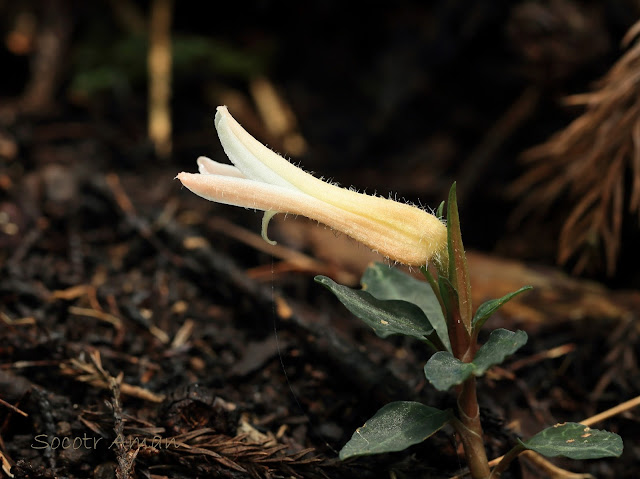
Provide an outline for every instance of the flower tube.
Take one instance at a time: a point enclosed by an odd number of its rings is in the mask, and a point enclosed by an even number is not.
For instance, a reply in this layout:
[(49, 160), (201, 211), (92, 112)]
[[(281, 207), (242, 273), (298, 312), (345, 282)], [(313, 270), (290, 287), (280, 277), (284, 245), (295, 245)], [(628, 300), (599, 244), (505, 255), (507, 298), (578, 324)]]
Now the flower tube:
[(432, 259), (439, 261), (446, 252), (447, 231), (445, 225), (433, 215), (417, 207), (381, 197), (366, 195), (325, 182), (300, 169), (253, 138), (229, 113), (225, 106), (217, 108), (215, 125), (223, 147), (233, 166), (219, 163), (205, 157), (198, 158), (199, 175), (183, 172), (177, 176), (183, 185), (196, 194), (210, 201), (266, 211), (268, 219), (276, 213), (288, 213), (305, 216), (318, 221), (359, 241), (393, 261), (409, 265), (424, 265)]

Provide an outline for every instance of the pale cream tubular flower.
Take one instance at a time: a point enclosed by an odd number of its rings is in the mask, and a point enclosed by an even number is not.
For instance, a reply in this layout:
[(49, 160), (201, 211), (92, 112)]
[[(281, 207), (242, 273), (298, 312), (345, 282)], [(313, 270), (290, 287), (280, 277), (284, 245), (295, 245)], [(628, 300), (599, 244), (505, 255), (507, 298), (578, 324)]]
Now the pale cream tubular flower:
[(219, 163), (205, 157), (198, 158), (199, 174), (180, 173), (177, 177), (185, 187), (203, 198), (220, 203), (266, 211), (262, 234), (266, 238), (265, 229), (267, 221), (276, 213), (288, 213), (305, 216), (318, 221), (357, 240), (390, 259), (408, 265), (424, 265), (432, 259), (438, 261), (446, 254), (447, 231), (445, 225), (433, 215), (417, 207), (380, 197), (363, 194), (325, 182), (305, 172), (257, 141), (230, 115), (226, 107), (222, 106), (217, 109), (215, 125), (224, 150), (234, 166)]

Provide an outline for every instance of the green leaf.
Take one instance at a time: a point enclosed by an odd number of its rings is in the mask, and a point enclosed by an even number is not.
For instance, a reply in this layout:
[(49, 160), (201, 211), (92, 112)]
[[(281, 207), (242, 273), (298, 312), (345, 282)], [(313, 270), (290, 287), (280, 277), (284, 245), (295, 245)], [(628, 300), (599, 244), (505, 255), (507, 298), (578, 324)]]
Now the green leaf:
[(473, 327), (477, 329), (482, 327), (489, 317), (498, 309), (507, 302), (522, 292), (532, 289), (532, 286), (525, 286), (516, 291), (506, 295), (501, 298), (487, 301), (478, 308), (472, 322)]
[(369, 455), (403, 450), (412, 445), (422, 442), (443, 427), (451, 418), (450, 412), (437, 409), (415, 402), (400, 401), (390, 403), (384, 406), (360, 428), (356, 429), (352, 437), (342, 449), (339, 454), (341, 460), (356, 456)]
[(623, 443), (620, 436), (611, 432), (592, 429), (579, 423), (562, 423), (545, 429), (526, 441), (519, 441), (526, 448), (548, 457), (564, 456), (573, 459), (595, 459), (605, 457), (616, 457), (621, 455), (623, 450)]
[(461, 384), (472, 375), (481, 376), (492, 366), (501, 363), (508, 356), (512, 354), (527, 342), (527, 334), (523, 331), (512, 332), (505, 329), (497, 329), (492, 332), (488, 340), (478, 351), (473, 361), (469, 363), (462, 362), (450, 353), (442, 351), (434, 354), (425, 365), (424, 372), (426, 377), (437, 390), (444, 391), (455, 385)]
[(438, 218), (443, 218), (443, 215), (445, 203), (443, 200), (439, 205), (436, 211), (435, 216)]
[(450, 189), (447, 205), (448, 254), (449, 260), (449, 270), (448, 279), (454, 287), (458, 294), (460, 314), (461, 320), (467, 330), (471, 332), (472, 305), (470, 285), (468, 269), (461, 233), (459, 216), (457, 204), (456, 187), (455, 182)]
[(438, 337), (447, 350), (451, 350), (447, 329), (447, 325), (438, 299), (429, 283), (417, 279), (399, 270), (380, 263), (376, 263), (367, 268), (361, 280), (363, 289), (379, 300), (403, 300), (418, 306), (422, 311), (431, 325), (436, 331)]
[(402, 334), (423, 340), (433, 333), (434, 329), (422, 311), (418, 306), (402, 300), (380, 300), (365, 291), (352, 289), (338, 284), (329, 278), (322, 276), (316, 276), (315, 280), (329, 289), (346, 306), (348, 310), (373, 328), (377, 335), (384, 338), (394, 334)]
[(427, 379), (432, 383), (434, 387), (440, 391), (446, 391), (451, 387), (462, 383), (472, 375), (476, 366), (471, 363), (465, 363), (456, 358), (449, 351), (439, 351), (430, 358), (424, 367), (424, 372)]
[(477, 352), (472, 363), (476, 368), (473, 373), (477, 376), (481, 376), (492, 366), (503, 362), (505, 358), (511, 355), (526, 343), (528, 339), (526, 332), (522, 331), (513, 332), (505, 329), (499, 329), (492, 331), (488, 340)]

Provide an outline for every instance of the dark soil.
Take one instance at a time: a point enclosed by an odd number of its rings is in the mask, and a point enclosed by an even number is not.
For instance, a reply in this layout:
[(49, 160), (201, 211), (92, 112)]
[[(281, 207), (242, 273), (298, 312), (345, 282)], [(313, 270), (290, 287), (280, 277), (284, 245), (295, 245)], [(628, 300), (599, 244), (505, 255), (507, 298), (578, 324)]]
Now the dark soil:
[[(455, 397), (437, 392), (426, 383), (421, 369), (431, 352), (407, 339), (380, 340), (312, 280), (314, 274), (239, 241), (259, 229), (260, 215), (206, 202), (181, 188), (174, 177), (180, 170), (195, 171), (198, 154), (223, 158), (211, 120), (216, 105), (238, 98), (239, 120), (277, 150), (286, 152), (281, 138), (269, 136), (252, 106), (249, 84), (257, 74), (271, 79), (295, 114), (308, 149), (300, 160), (308, 169), (346, 184), (437, 206), (454, 179), (459, 183), (464, 240), (491, 261), (500, 254), (552, 266), (559, 219), (528, 223), (510, 231), (505, 224), (517, 202), (503, 191), (521, 171), (516, 156), (566, 124), (573, 116), (558, 105), (562, 95), (586, 89), (620, 54), (618, 42), (639, 12), (632, 2), (483, 2), (438, 1), (426, 6), (403, 2), (384, 8), (370, 5), (356, 17), (346, 15), (342, 3), (252, 2), (218, 7), (214, 17), (181, 4), (174, 9), (175, 38), (200, 35), (221, 48), (213, 57), (187, 57), (195, 64), (176, 63), (173, 96), (174, 149), (170, 158), (157, 158), (146, 137), (144, 57), (136, 57), (133, 45), (124, 48), (138, 62), (126, 63), (115, 46), (133, 35), (109, 4), (58, 1), (46, 8), (36, 1), (20, 10), (0, 4), (6, 44), (1, 53), (0, 104), (0, 440), (1, 478), (185, 478), (208, 477), (448, 478), (465, 467), (460, 444), (447, 430), (404, 452), (340, 462), (336, 454), (357, 427), (390, 400), (417, 400), (436, 407), (453, 407)], [(558, 304), (590, 309), (580, 294), (534, 293), (523, 308), (498, 315), (496, 325), (528, 330), (529, 344), (479, 384), (488, 456), (503, 455), (518, 438), (560, 421), (577, 421), (639, 395), (638, 296), (626, 292), (612, 314), (588, 313), (576, 321), (570, 307), (534, 322), (534, 312)], [(634, 478), (640, 475), (638, 414), (633, 409), (602, 424), (626, 440), (622, 459), (557, 463), (599, 478)], [(49, 27), (63, 40), (51, 55), (49, 75), (39, 74), (35, 66), (44, 54), (35, 47), (22, 55), (7, 41), (24, 11), (38, 19), (33, 41)], [(319, 259), (328, 272), (358, 275), (366, 261), (351, 266), (335, 244), (282, 236), (281, 241)], [(639, 288), (640, 281), (628, 237), (624, 242), (617, 276), (605, 279), (610, 287)], [(101, 66), (117, 78), (103, 89), (80, 87)], [(545, 477), (535, 466), (516, 463), (505, 477)], [(499, 297), (501, 285), (479, 275), (484, 290)], [(570, 30), (576, 14), (589, 23), (590, 33)], [(511, 128), (494, 128), (509, 110), (516, 115)], [(247, 227), (237, 235), (225, 230), (223, 220)], [(567, 354), (534, 355), (568, 344)], [(536, 90), (533, 106), (521, 97), (528, 87)], [(562, 273), (531, 266), (544, 277)], [(591, 283), (576, 281), (577, 290), (591, 291)], [(301, 224), (301, 232), (323, 227)]]

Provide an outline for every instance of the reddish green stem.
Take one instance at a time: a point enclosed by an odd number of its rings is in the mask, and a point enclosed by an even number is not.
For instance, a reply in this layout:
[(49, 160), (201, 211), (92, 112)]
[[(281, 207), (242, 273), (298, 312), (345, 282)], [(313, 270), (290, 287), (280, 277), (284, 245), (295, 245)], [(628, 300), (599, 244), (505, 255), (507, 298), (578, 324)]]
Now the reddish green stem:
[(457, 431), (463, 444), (468, 465), (473, 479), (486, 479), (490, 476), (490, 471), (486, 454), (480, 417), (476, 394), (476, 382), (475, 377), (471, 377), (461, 385), (458, 402), (459, 421), (453, 423)]

